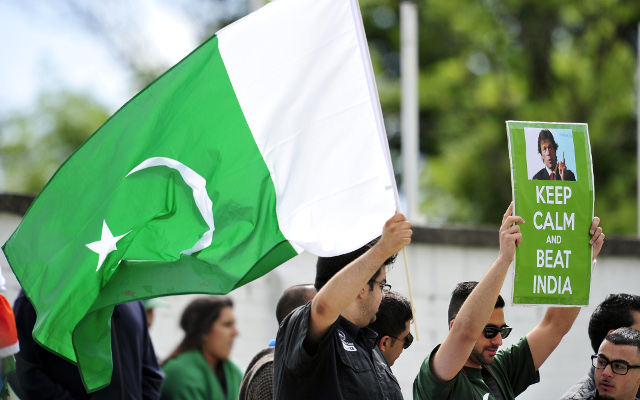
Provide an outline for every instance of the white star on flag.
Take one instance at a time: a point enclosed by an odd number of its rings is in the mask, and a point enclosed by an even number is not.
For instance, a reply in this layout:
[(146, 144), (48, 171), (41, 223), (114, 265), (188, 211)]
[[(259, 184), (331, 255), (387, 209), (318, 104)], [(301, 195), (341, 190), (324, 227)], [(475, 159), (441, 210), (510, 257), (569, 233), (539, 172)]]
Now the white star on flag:
[(99, 254), (99, 258), (98, 263), (96, 271), (100, 269), (106, 258), (109, 253), (117, 249), (116, 244), (120, 239), (127, 235), (130, 231), (122, 235), (115, 237), (112, 234), (105, 220), (103, 220), (103, 224), (101, 237), (100, 241), (93, 242), (86, 245), (89, 249)]

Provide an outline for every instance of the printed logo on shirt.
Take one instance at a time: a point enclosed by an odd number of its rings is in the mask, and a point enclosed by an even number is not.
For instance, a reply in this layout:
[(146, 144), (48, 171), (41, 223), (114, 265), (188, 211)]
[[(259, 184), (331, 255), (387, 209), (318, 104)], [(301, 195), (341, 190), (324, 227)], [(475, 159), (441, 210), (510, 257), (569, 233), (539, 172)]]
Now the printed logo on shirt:
[(489, 398), (489, 393), (488, 393), (483, 396), (483, 400), (488, 400)]
[(353, 343), (350, 343), (346, 341), (346, 335), (341, 330), (337, 330), (339, 336), (343, 346), (345, 350), (350, 351), (357, 351), (357, 350)]

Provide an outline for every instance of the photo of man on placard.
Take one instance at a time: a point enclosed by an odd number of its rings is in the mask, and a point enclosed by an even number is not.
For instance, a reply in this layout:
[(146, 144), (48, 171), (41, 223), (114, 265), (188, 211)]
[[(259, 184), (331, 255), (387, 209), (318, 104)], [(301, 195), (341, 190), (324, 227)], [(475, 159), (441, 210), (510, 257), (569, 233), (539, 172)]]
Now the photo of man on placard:
[[(576, 174), (566, 166), (571, 165), (575, 170), (575, 157), (571, 132), (570, 130), (563, 129), (553, 130), (558, 132), (552, 133), (550, 129), (529, 128), (525, 128), (525, 132), (527, 144), (527, 162), (529, 179), (534, 180), (553, 180), (576, 181)], [(558, 149), (562, 150), (560, 159), (558, 159)]]

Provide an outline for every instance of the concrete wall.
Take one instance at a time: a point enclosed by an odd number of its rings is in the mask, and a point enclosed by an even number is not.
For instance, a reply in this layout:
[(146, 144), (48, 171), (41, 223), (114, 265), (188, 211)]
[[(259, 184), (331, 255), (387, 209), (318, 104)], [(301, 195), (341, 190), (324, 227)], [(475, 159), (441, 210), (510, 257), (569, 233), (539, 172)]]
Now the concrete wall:
[[(401, 384), (405, 398), (411, 399), (413, 380), (424, 358), (447, 334), (447, 309), (451, 291), (458, 282), (465, 280), (479, 280), (494, 260), (498, 251), (497, 230), (417, 228), (413, 243), (407, 250), (417, 317), (419, 339), (399, 359), (392, 369)], [(586, 331), (589, 317), (594, 308), (608, 293), (617, 292), (639, 293), (640, 273), (640, 243), (632, 239), (612, 239), (608, 237), (593, 276), (591, 294), (591, 305), (582, 311), (571, 331), (541, 369), (541, 383), (530, 387), (519, 399), (558, 398), (589, 370), (591, 351)], [(262, 278), (232, 292), (239, 333), (231, 358), (244, 368), (253, 356), (276, 335), (275, 305), (283, 290), (293, 284), (312, 283), (315, 275), (315, 257), (305, 253), (291, 260)], [(181, 339), (182, 333), (178, 326), (178, 320), (184, 308), (195, 295), (162, 298), (169, 306), (156, 309), (156, 320), (151, 329), (151, 334), (159, 359), (165, 358)], [(505, 345), (512, 344), (534, 327), (542, 317), (545, 309), (534, 307), (515, 307), (507, 304), (505, 312), (507, 323), (514, 328), (512, 336), (505, 340)], [(0, 196), (0, 244), (4, 243), (19, 223), (25, 208)], [(387, 276), (388, 282), (398, 291), (408, 296), (407, 281), (403, 259), (399, 256), (396, 264)], [(0, 260), (2, 271), (8, 282), (6, 296), (12, 303), (20, 289), (2, 253)], [(508, 304), (512, 289), (512, 270), (501, 292)]]

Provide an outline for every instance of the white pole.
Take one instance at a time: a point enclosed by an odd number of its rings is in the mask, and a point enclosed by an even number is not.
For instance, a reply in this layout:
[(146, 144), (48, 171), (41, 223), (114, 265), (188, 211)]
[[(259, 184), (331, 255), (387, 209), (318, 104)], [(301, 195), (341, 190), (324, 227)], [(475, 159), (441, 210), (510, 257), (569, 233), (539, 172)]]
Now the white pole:
[[(408, 1), (400, 1), (401, 56), (401, 80), (402, 88), (401, 121), (402, 141), (401, 145), (402, 157), (402, 187), (407, 203), (405, 211), (407, 219), (415, 224), (420, 220), (418, 209), (418, 157), (419, 153), (418, 130), (419, 121), (418, 112), (418, 11), (416, 3)], [(415, 310), (406, 250), (404, 247), (403, 252), (416, 340), (419, 340), (418, 325)]]
[(402, 92), (401, 115), (401, 133), (402, 169), (402, 186), (407, 204), (405, 211), (407, 218), (415, 224), (420, 219), (418, 211), (418, 159), (419, 153), (418, 130), (419, 119), (418, 114), (418, 11), (417, 4), (411, 1), (400, 1), (401, 56), (401, 78)]

